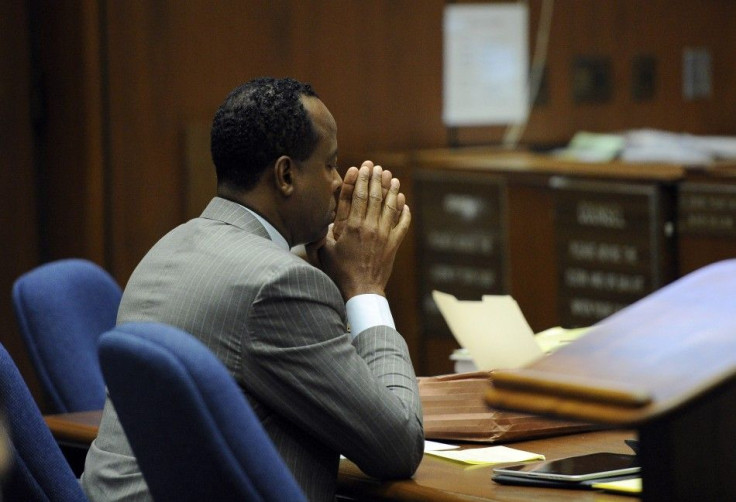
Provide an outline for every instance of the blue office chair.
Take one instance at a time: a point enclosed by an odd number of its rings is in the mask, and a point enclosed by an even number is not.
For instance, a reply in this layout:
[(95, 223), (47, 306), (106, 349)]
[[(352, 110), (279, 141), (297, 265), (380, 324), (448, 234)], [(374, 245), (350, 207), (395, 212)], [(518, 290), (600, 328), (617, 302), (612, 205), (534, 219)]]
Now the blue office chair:
[(100, 334), (114, 327), (122, 293), (118, 284), (104, 269), (89, 261), (78, 259), (66, 259), (42, 265), (26, 273), (16, 280), (12, 292), (13, 303), (21, 334), (44, 391), (48, 395), (52, 413), (61, 413), (101, 409), (105, 400), (105, 389), (97, 355), (97, 342)]
[(8, 477), (4, 482), (2, 493), (5, 501), (45, 501), (62, 502), (83, 501), (87, 500), (77, 480), (45, 422), (35, 401), (12, 359), (4, 347), (0, 344), (0, 392), (4, 406), (6, 425), (9, 428), (13, 461)]
[(102, 369), (112, 401), (150, 491), (156, 501), (175, 501), (192, 500), (305, 501), (304, 495), (268, 437), (240, 389), (219, 359), (194, 337), (174, 327), (156, 323), (127, 323), (102, 335), (98, 346)]

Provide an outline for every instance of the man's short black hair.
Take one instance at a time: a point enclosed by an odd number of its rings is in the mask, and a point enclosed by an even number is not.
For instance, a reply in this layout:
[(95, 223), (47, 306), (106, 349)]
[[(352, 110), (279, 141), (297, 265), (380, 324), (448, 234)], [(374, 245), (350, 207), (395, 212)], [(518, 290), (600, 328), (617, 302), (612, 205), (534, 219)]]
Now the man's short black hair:
[(211, 155), (216, 168), (218, 184), (242, 190), (248, 190), (254, 187), (267, 167), (283, 154), (298, 160), (305, 160), (311, 155), (318, 142), (319, 138), (301, 101), (302, 96), (317, 96), (310, 85), (290, 78), (279, 79), (264, 77), (247, 82), (232, 90), (215, 114), (211, 131)]

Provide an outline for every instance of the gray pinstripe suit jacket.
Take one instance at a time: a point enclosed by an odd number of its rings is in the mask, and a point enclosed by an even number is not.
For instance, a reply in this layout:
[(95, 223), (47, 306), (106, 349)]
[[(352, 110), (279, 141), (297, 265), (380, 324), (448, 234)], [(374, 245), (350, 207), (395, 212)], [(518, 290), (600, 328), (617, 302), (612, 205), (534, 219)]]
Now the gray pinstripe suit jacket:
[[(310, 500), (334, 500), (339, 453), (354, 461), (365, 473), (378, 477), (409, 477), (417, 467), (423, 452), (422, 412), (414, 373), (404, 339), (393, 329), (383, 326), (370, 328), (351, 340), (346, 331), (345, 305), (336, 285), (323, 273), (271, 241), (262, 225), (238, 204), (215, 197), (201, 215), (171, 231), (154, 246), (137, 267), (124, 291), (117, 322), (156, 321), (174, 325), (198, 337), (221, 359), (238, 382), (288, 466)], [(87, 457), (82, 485), (91, 500), (149, 500), (147, 488), (108, 398), (99, 433)]]

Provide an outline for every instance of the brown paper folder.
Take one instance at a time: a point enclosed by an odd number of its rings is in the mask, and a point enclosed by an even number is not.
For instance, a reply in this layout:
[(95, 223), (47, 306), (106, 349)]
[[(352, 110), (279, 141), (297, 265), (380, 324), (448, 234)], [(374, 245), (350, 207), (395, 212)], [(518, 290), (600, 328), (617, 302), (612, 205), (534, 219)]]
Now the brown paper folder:
[(500, 443), (552, 436), (598, 429), (602, 426), (583, 422), (552, 419), (532, 414), (494, 410), (487, 407), (482, 399), (491, 377), (489, 372), (478, 371), (472, 372), (418, 378), (419, 390), (423, 408), (425, 437), (429, 439), (444, 440), (457, 440), (488, 443)]
[(581, 420), (639, 428), (645, 500), (736, 500), (736, 374), (736, 260), (727, 260), (703, 268), (684, 277), (598, 323), (581, 339), (519, 370), (494, 372), (492, 386), (486, 396), (487, 403), (496, 408), (537, 413), (560, 418)]

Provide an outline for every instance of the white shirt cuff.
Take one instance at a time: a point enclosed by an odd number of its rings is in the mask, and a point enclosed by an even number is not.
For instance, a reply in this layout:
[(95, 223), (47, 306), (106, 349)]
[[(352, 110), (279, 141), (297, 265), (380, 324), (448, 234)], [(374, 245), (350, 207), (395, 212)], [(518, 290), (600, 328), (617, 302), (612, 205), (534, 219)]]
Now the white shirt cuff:
[(354, 337), (363, 331), (374, 326), (385, 325), (395, 329), (395, 326), (388, 302), (386, 298), (380, 295), (374, 294), (361, 294), (350, 298), (346, 304), (347, 317), (350, 328), (351, 336)]

